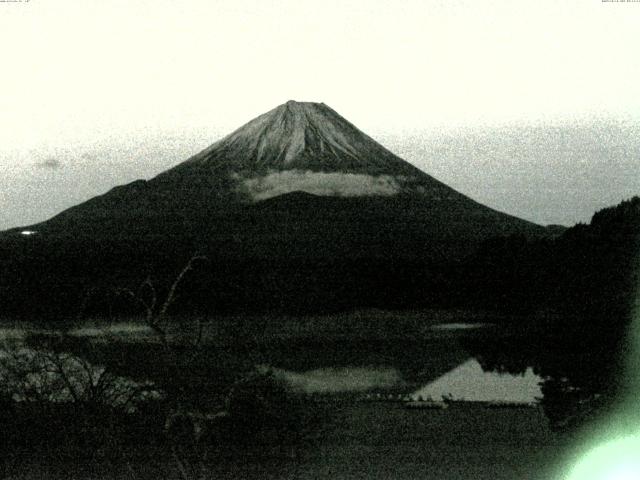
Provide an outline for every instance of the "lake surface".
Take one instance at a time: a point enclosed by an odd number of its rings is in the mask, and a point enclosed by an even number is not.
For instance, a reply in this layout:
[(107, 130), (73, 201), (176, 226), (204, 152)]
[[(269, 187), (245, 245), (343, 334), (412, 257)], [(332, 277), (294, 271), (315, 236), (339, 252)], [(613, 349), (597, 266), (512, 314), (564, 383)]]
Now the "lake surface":
[[(415, 398), (434, 399), (449, 398), (457, 400), (486, 401), (535, 402), (543, 396), (539, 385), (542, 379), (529, 368), (522, 374), (487, 372), (460, 344), (459, 340), (495, 327), (491, 324), (450, 322), (431, 326), (428, 333), (417, 341), (398, 346), (389, 344), (385, 353), (385, 342), (356, 342), (340, 339), (333, 343), (308, 341), (300, 346), (294, 338), (259, 346), (261, 363), (256, 366), (259, 371), (268, 372), (286, 382), (296, 391), (307, 393), (400, 392)], [(154, 332), (146, 325), (129, 321), (109, 324), (90, 324), (68, 331), (70, 336), (98, 344), (105, 343), (115, 345), (145, 344), (154, 340)], [(22, 341), (30, 334), (55, 336), (60, 333), (38, 329), (6, 328), (0, 328), (0, 340)], [(305, 363), (301, 348), (312, 359), (314, 368), (304, 368)], [(289, 351), (295, 360), (293, 364), (288, 357)], [(297, 361), (302, 368), (292, 368)]]
[[(384, 335), (328, 336), (320, 335), (237, 337), (228, 342), (212, 341), (205, 346), (202, 362), (184, 374), (193, 374), (200, 393), (207, 392), (205, 382), (213, 382), (212, 389), (218, 389), (214, 372), (228, 357), (249, 359), (259, 372), (268, 372), (287, 383), (293, 390), (310, 396), (308, 409), (322, 408), (325, 415), (304, 443), (295, 446), (295, 455), (290, 457), (279, 452), (257, 452), (237, 458), (232, 455), (215, 467), (218, 478), (283, 479), (299, 478), (368, 479), (417, 479), (440, 478), (447, 480), (548, 479), (543, 472), (554, 463), (562, 463), (562, 451), (571, 441), (552, 429), (544, 408), (504, 409), (475, 408), (462, 403), (444, 410), (409, 410), (400, 402), (365, 402), (366, 398), (452, 399), (473, 402), (499, 402), (534, 403), (544, 396), (541, 384), (548, 380), (519, 357), (517, 368), (510, 364), (513, 354), (493, 362), (475, 348), (469, 348), (469, 340), (495, 339), (496, 326), (452, 323), (434, 325), (413, 336)], [(88, 342), (95, 367), (108, 366), (126, 381), (143, 381), (158, 374), (161, 352), (152, 331), (143, 324), (123, 322), (110, 325), (86, 325), (69, 332), (72, 338)], [(28, 330), (5, 327), (0, 330), (0, 337), (7, 343), (24, 341), (32, 334), (57, 335), (40, 329)], [(331, 398), (329, 406), (318, 407), (317, 399)], [(488, 349), (503, 354), (501, 347)]]

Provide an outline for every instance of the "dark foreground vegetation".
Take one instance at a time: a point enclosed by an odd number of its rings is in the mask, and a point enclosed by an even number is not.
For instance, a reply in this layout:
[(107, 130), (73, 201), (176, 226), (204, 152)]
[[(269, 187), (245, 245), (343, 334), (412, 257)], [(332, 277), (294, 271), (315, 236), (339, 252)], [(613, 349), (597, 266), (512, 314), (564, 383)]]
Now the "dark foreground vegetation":
[[(480, 242), (482, 236), (466, 238), (442, 231), (437, 243), (429, 242), (412, 230), (419, 221), (417, 214), (404, 218), (388, 216), (393, 228), (381, 224), (379, 231), (358, 223), (357, 235), (319, 220), (302, 222), (294, 234), (284, 227), (301, 223), (299, 214), (288, 223), (276, 222), (269, 215), (285, 215), (279, 211), (251, 215), (255, 231), (237, 232), (237, 238), (215, 231), (193, 234), (194, 226), (186, 232), (171, 230), (120, 236), (117, 232), (87, 231), (71, 236), (58, 231), (25, 237), (10, 231), (0, 236), (0, 314), (6, 318), (38, 319), (49, 325), (84, 316), (130, 317), (139, 313), (140, 304), (121, 294), (125, 290), (137, 292), (142, 285), (153, 285), (158, 294), (166, 294), (177, 274), (194, 255), (207, 259), (194, 266), (183, 286), (183, 293), (172, 305), (172, 313), (199, 316), (274, 313), (300, 315), (345, 311), (366, 307), (389, 309), (442, 308), (486, 309), (509, 314), (555, 313), (563, 317), (562, 323), (576, 322), (623, 322), (635, 289), (635, 256), (638, 248), (640, 199), (636, 198), (596, 213), (589, 225), (579, 224), (562, 232), (547, 228), (547, 234), (513, 235)], [(466, 244), (466, 248), (450, 250), (442, 245)], [(267, 235), (271, 222), (281, 226)], [(344, 219), (346, 225), (358, 221), (355, 216)]]
[[(408, 417), (409, 413), (387, 412), (396, 423), (372, 434), (377, 442), (363, 434), (375, 421), (368, 407), (309, 399), (266, 370), (257, 368), (266, 358), (280, 367), (303, 370), (314, 368), (313, 349), (320, 343), (331, 356), (331, 365), (348, 365), (359, 354), (365, 364), (400, 365), (406, 378), (419, 377), (426, 356), (442, 359), (442, 365), (430, 364), (432, 374), (461, 362), (457, 349), (431, 350), (418, 315), (410, 321), (387, 319), (367, 328), (354, 321), (355, 315), (336, 316), (348, 325), (334, 324), (333, 337), (301, 313), (375, 306), (473, 311), (472, 320), (497, 322), (509, 335), (470, 336), (462, 342), (463, 350), (479, 359), (485, 369), (520, 373), (530, 366), (544, 379), (542, 408), (549, 423), (529, 440), (552, 446), (557, 434), (589, 419), (593, 412), (608, 408), (620, 394), (627, 333), (638, 279), (636, 267), (640, 228), (640, 198), (594, 214), (591, 225), (578, 225), (553, 238), (506, 237), (486, 242), (472, 255), (454, 260), (412, 259), (406, 257), (291, 261), (254, 259), (234, 264), (210, 253), (201, 245), (174, 244), (171, 239), (156, 239), (153, 244), (118, 244), (110, 241), (70, 243), (0, 243), (2, 316), (44, 321), (67, 333), (88, 319), (135, 318), (150, 329), (153, 340), (143, 345), (90, 342), (68, 334), (39, 334), (3, 347), (0, 357), (2, 465), (5, 474), (67, 478), (70, 464), (80, 477), (96, 477), (106, 470), (121, 478), (251, 478), (327, 477), (336, 462), (362, 461), (387, 449), (379, 434), (391, 443), (401, 438), (395, 425), (419, 425), (414, 438), (402, 446), (413, 455), (430, 451), (477, 467), (451, 478), (500, 478), (469, 451), (523, 459), (512, 445), (514, 435), (513, 424), (535, 421), (521, 413), (509, 413), (508, 425), (495, 418), (467, 441), (456, 428), (469, 414), (459, 411), (445, 421), (437, 416)], [(405, 477), (448, 472), (445, 462), (425, 464), (399, 454), (399, 449), (385, 451), (393, 465), (420, 464)], [(334, 415), (353, 437), (343, 457), (327, 440)], [(291, 327), (269, 337), (266, 312), (288, 313)], [(228, 329), (213, 328), (219, 337), (208, 338), (213, 312), (235, 316)], [(366, 478), (367, 466), (347, 468), (346, 478)], [(332, 460), (322, 464), (315, 452), (324, 451)], [(288, 471), (302, 465), (315, 465), (305, 472)], [(349, 418), (363, 420), (356, 428)], [(357, 321), (376, 323), (368, 316)], [(459, 442), (442, 440), (455, 435)], [(495, 431), (508, 430), (502, 438)]]
[[(286, 320), (280, 323), (282, 329), (257, 332), (261, 339), (252, 349), (258, 358), (248, 358), (239, 339), (209, 343), (219, 332), (203, 334), (202, 351), (170, 335), (169, 351), (153, 332), (145, 342), (117, 342), (51, 333), (29, 335), (17, 351), (7, 344), (1, 365), (4, 398), (0, 418), (3, 428), (3, 467), (10, 478), (152, 478), (187, 479), (210, 478), (288, 479), (295, 478), (444, 478), (448, 480), (542, 478), (554, 461), (561, 462), (562, 450), (572, 439), (552, 428), (542, 408), (490, 409), (460, 403), (442, 411), (405, 409), (400, 402), (366, 402), (364, 393), (318, 393), (311, 395), (295, 389), (272, 371), (256, 369), (252, 362), (271, 360), (278, 367), (306, 371), (328, 363), (337, 366), (362, 362), (366, 365), (399, 365), (404, 383), (387, 392), (410, 392), (463, 362), (468, 356), (451, 333), (419, 330), (417, 319), (434, 323), (439, 319), (417, 314), (403, 328), (413, 328), (414, 341), (398, 334), (385, 340), (392, 316), (367, 312), (353, 322), (369, 319), (378, 326), (357, 338), (355, 332), (333, 330), (337, 319), (312, 319), (315, 329), (327, 328), (327, 338), (338, 345), (336, 349), (289, 327)], [(490, 332), (464, 333), (465, 340), (481, 342)], [(359, 350), (349, 357), (349, 347)]]
[[(89, 342), (67, 336), (45, 334), (29, 336), (24, 343), (4, 346), (0, 360), (0, 423), (2, 427), (0, 450), (2, 478), (173, 478), (185, 480), (210, 478), (213, 472), (227, 465), (241, 464), (246, 455), (288, 459), (306, 444), (308, 432), (314, 429), (325, 407), (321, 401), (310, 408), (307, 398), (291, 389), (268, 370), (255, 371), (255, 367), (238, 362), (219, 365), (208, 358), (206, 378), (198, 368), (203, 363), (193, 346), (150, 348), (146, 353), (146, 365), (138, 365), (137, 374), (146, 380), (137, 380), (120, 376), (117, 365), (93, 363), (107, 358)], [(228, 478), (237, 478), (232, 471), (227, 471)]]

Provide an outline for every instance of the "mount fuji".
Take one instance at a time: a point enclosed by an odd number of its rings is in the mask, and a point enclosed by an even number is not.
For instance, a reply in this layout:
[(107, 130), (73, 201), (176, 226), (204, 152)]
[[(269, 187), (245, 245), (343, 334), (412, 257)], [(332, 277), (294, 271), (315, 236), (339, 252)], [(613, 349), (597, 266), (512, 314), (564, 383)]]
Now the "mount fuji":
[[(335, 199), (372, 200), (393, 207), (410, 207), (426, 214), (417, 222), (432, 223), (445, 213), (450, 222), (439, 223), (440, 229), (447, 229), (447, 223), (468, 224), (470, 237), (541, 231), (541, 227), (483, 206), (442, 183), (389, 151), (323, 103), (289, 101), (251, 121), (194, 156), (148, 181), (140, 180), (113, 189), (109, 192), (67, 210), (45, 222), (13, 231), (29, 230), (43, 234), (63, 233), (75, 230), (74, 235), (114, 233), (111, 226), (118, 224), (117, 234), (121, 236), (136, 235), (146, 232), (177, 232), (195, 227), (194, 220), (205, 228), (202, 212), (229, 215), (232, 211), (261, 209), (260, 202), (294, 193), (299, 201), (321, 203), (323, 199), (328, 200), (328, 208), (336, 204)], [(357, 201), (344, 201), (345, 206), (355, 205)], [(281, 199), (284, 205), (290, 205), (292, 199)]]
[[(325, 104), (290, 101), (258, 117), (187, 160), (149, 180), (140, 180), (118, 187), (63, 212), (45, 222), (0, 233), (0, 245), (12, 264), (17, 250), (26, 260), (40, 258), (51, 271), (64, 272), (71, 284), (122, 283), (150, 272), (172, 272), (196, 251), (207, 255), (218, 274), (240, 286), (244, 294), (231, 293), (225, 285), (216, 285), (236, 301), (253, 302), (258, 297), (281, 306), (292, 301), (326, 303), (327, 299), (375, 297), (381, 289), (391, 293), (416, 278), (410, 271), (424, 271), (424, 265), (454, 261), (472, 253), (486, 239), (506, 235), (547, 236), (546, 228), (486, 207), (451, 188), (390, 152)], [(39, 278), (42, 289), (59, 288), (66, 283), (56, 280), (54, 287)]]

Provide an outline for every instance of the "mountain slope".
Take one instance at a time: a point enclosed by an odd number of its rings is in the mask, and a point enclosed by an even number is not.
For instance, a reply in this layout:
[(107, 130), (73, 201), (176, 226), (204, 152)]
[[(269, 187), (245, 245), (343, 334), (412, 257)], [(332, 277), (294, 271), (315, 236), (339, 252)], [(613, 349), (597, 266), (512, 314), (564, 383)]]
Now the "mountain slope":
[(224, 165), (236, 170), (247, 170), (252, 172), (270, 170), (303, 170), (376, 174), (400, 174), (417, 175), (424, 174), (380, 145), (326, 105), (319, 103), (290, 101), (254, 119), (187, 161), (183, 167), (193, 164)]
[(28, 228), (44, 232), (67, 231), (77, 225), (99, 233), (100, 225), (88, 226), (93, 223), (108, 225), (120, 218), (125, 223), (117, 228), (122, 236), (135, 225), (135, 235), (141, 230), (163, 230), (173, 223), (176, 229), (205, 221), (200, 214), (227, 216), (237, 210), (245, 211), (252, 204), (288, 193), (300, 191), (324, 197), (388, 198), (387, 208), (393, 208), (400, 198), (411, 197), (413, 205), (422, 204), (434, 218), (448, 212), (449, 221), (470, 222), (470, 227), (485, 221), (489, 231), (495, 223), (496, 235), (512, 231), (534, 232), (542, 229), (529, 222), (497, 212), (474, 201), (447, 186), (393, 154), (324, 104), (289, 101), (255, 119), (186, 161), (148, 181), (141, 180), (115, 188), (103, 195), (71, 208), (50, 220)]

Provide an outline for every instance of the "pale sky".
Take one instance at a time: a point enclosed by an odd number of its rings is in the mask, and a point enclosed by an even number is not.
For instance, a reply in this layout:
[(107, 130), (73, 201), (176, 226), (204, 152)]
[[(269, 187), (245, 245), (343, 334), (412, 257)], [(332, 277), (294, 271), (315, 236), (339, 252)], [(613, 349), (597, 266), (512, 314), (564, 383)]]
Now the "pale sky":
[(639, 169), (640, 165), (640, 4), (588, 0), (456, 1), (398, 0), (394, 1), (214, 0), (32, 0), (20, 3), (0, 3), (0, 229), (41, 221), (66, 208), (121, 183), (152, 176), (184, 159), (250, 119), (290, 99), (324, 102), (398, 154), (451, 186), (492, 207), (542, 223), (587, 222), (594, 210), (640, 193)]

